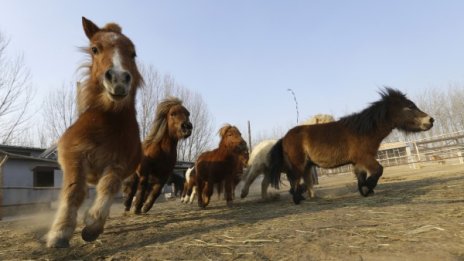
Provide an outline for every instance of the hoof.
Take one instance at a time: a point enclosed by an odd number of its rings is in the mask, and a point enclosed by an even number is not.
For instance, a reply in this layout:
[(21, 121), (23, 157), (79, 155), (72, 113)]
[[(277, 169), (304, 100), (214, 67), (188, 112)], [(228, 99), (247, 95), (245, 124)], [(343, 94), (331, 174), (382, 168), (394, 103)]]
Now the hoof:
[(97, 229), (93, 230), (86, 226), (84, 228), (81, 233), (82, 239), (86, 241), (87, 242), (91, 242), (96, 240), (103, 231), (103, 228), (99, 229)]
[(241, 197), (242, 199), (246, 197), (248, 194), (248, 192), (242, 191), (241, 193)]
[(294, 203), (298, 205), (301, 201), (305, 199), (302, 195), (297, 195), (299, 194), (295, 195), (294, 194), (293, 199)]
[(141, 214), (141, 210), (140, 209), (136, 209), (136, 208), (131, 212), (136, 215), (140, 215)]
[(53, 239), (48, 241), (47, 243), (47, 247), (50, 248), (69, 248), (69, 240), (62, 238), (56, 238), (58, 239)]
[(198, 207), (201, 209), (206, 209), (206, 205), (203, 203), (198, 203)]
[(375, 194), (374, 193), (373, 189), (371, 189), (366, 186), (361, 186), (359, 189), (361, 195), (365, 197), (371, 196)]

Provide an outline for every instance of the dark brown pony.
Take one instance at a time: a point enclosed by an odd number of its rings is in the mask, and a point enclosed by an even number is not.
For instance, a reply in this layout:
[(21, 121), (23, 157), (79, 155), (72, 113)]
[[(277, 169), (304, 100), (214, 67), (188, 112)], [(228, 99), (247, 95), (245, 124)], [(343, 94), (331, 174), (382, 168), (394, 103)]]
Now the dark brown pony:
[(136, 91), (142, 82), (142, 78), (137, 68), (135, 60), (136, 55), (134, 46), (130, 39), (121, 33), (121, 28), (117, 24), (111, 23), (101, 28), (89, 20), (82, 18), (83, 26), (86, 35), (90, 41), (90, 46), (85, 50), (91, 57), (87, 77), (80, 87), (78, 98), (79, 116), (75, 123), (67, 129), (60, 139), (58, 145), (58, 158), (63, 174), (63, 181), (59, 205), (55, 219), (47, 236), (47, 247), (68, 247), (71, 238), (76, 226), (77, 212), (86, 195), (87, 183), (95, 184), (97, 193), (94, 203), (84, 216), (85, 227), (82, 231), (82, 238), (86, 241), (93, 241), (102, 233), (114, 196), (120, 189), (122, 180), (134, 172), (141, 158), (141, 146), (136, 118), (135, 101)]
[(316, 125), (299, 126), (289, 130), (285, 136), (276, 143), (270, 152), (271, 161), (270, 176), (274, 187), (279, 187), (281, 171), (286, 172), (290, 182), (294, 202), (298, 204), (303, 198), (302, 193), (305, 189), (299, 186), (302, 176), (310, 197), (314, 197), (314, 192), (310, 172), (314, 165), (324, 168), (333, 168), (348, 164), (352, 164), (358, 180), (358, 189), (361, 195), (366, 196), (372, 195), (379, 179), (383, 172), (383, 168), (376, 160), (377, 152), (382, 140), (395, 128), (407, 132), (413, 132), (426, 131), (433, 126), (434, 119), (422, 111), (400, 91), (385, 87), (380, 93), (381, 99), (362, 111), (342, 118), (334, 122)]
[(233, 194), (232, 192), (234, 188), (238, 169), (243, 166), (243, 161), (240, 156), (243, 152), (248, 150), (247, 145), (241, 135), (240, 131), (234, 126), (230, 125), (226, 125), (219, 130), (219, 134), (221, 138), (218, 148), (202, 153), (198, 158), (195, 165), (196, 175), (196, 185), (198, 193), (198, 203), (199, 207), (204, 208), (208, 205), (213, 192), (214, 184), (221, 186), (224, 181), (224, 187), (227, 204), (230, 208), (232, 206)]
[(176, 98), (169, 98), (164, 100), (158, 105), (155, 118), (152, 129), (143, 143), (143, 156), (136, 173), (131, 176), (130, 181), (124, 189), (127, 193), (124, 203), (126, 212), (130, 210), (134, 195), (135, 195), (134, 206), (133, 212), (137, 214), (142, 212), (145, 213), (149, 211), (160, 194), (164, 185), (172, 173), (177, 159), (177, 145), (179, 140), (187, 138), (191, 135), (193, 126), (189, 119), (190, 114), (188, 110), (182, 105), (182, 101)]

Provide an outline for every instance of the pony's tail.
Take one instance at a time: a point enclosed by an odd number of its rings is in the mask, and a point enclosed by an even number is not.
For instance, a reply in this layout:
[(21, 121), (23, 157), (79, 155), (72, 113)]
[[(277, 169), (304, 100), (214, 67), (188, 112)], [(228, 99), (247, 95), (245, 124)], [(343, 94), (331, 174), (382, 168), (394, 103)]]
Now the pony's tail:
[(269, 177), (272, 187), (279, 189), (280, 183), (281, 174), (283, 167), (283, 152), (282, 139), (279, 139), (276, 144), (272, 147), (269, 153), (270, 163), (270, 168)]

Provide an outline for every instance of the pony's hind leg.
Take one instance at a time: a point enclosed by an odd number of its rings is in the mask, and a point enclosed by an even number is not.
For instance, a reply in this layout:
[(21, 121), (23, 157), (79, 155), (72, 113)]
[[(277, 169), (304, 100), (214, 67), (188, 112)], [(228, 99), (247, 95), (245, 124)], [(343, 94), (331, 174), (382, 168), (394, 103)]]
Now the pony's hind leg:
[(241, 198), (245, 198), (248, 194), (249, 192), (249, 188), (253, 182), (260, 173), (257, 169), (256, 165), (254, 163), (247, 171), (246, 176), (245, 174), (246, 179), (243, 187), (241, 191)]
[(81, 235), (84, 240), (88, 242), (95, 241), (103, 231), (106, 220), (109, 215), (110, 210), (115, 194), (120, 190), (121, 184), (121, 179), (117, 174), (113, 172), (109, 172), (100, 179), (96, 187), (96, 197), (94, 202), (92, 206), (85, 215), (84, 220), (85, 226), (82, 231)]
[(303, 177), (309, 198), (316, 198), (316, 192), (315, 194), (314, 184), (313, 171), (315, 171), (314, 166), (308, 166), (305, 170)]
[(76, 227), (77, 222), (76, 222), (78, 210), (85, 198), (87, 186), (83, 175), (76, 169), (69, 169), (63, 163), (62, 167), (63, 171), (63, 181), (58, 209), (53, 223), (51, 228), (47, 235), (47, 247), (56, 248), (60, 248), (69, 247), (69, 241)]
[(304, 193), (304, 190), (300, 183), (300, 178), (295, 178), (290, 175), (292, 174), (287, 174), (287, 177), (289, 181), (291, 187), (289, 192), (292, 194), (292, 198), (295, 204), (299, 204), (301, 201), (305, 199), (302, 194)]

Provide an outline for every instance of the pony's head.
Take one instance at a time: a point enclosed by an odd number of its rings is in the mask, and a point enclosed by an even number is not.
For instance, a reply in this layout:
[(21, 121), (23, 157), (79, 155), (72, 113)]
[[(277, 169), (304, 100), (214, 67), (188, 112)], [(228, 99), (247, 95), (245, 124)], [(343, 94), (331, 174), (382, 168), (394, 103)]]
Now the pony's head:
[(182, 102), (180, 99), (173, 97), (169, 97), (160, 102), (157, 107), (155, 119), (153, 126), (148, 136), (145, 141), (145, 145), (160, 142), (164, 135), (168, 135), (172, 139), (178, 140), (188, 138), (192, 132), (193, 126), (189, 119), (190, 113), (182, 104)]
[(240, 132), (237, 127), (227, 124), (226, 125), (222, 127), (219, 131), (219, 136), (220, 134), (221, 140), (219, 146), (227, 149), (232, 151), (236, 153), (240, 153), (241, 154), (249, 150), (245, 141), (242, 137)]
[(143, 80), (137, 68), (135, 60), (136, 54), (135, 47), (131, 40), (123, 34), (120, 26), (114, 23), (110, 23), (100, 28), (91, 21), (82, 16), (83, 29), (90, 42), (89, 47), (84, 49), (91, 57), (91, 63), (89, 66), (89, 74), (86, 87), (93, 90), (87, 90), (87, 96), (95, 96), (93, 97), (82, 97), (85, 99), (97, 99), (99, 104), (103, 104), (105, 108), (119, 107), (123, 106), (134, 99), (128, 99), (129, 96), (135, 98), (136, 88), (140, 85)]
[(382, 98), (382, 101), (386, 102), (388, 109), (388, 116), (391, 120), (395, 127), (401, 130), (409, 132), (413, 132), (424, 131), (428, 130), (433, 127), (434, 119), (430, 116), (418, 108), (415, 103), (408, 99), (405, 94), (397, 90), (389, 88), (385, 88), (385, 90), (381, 91), (380, 94)]

